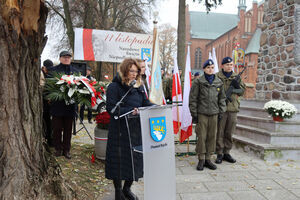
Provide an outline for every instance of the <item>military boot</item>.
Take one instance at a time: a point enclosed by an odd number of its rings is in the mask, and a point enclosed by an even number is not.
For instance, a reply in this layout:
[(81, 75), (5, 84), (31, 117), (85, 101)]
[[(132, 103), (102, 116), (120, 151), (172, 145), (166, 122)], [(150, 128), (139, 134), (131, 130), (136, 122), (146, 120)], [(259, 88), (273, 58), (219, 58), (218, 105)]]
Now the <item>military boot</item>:
[(215, 163), (220, 164), (222, 163), (223, 158), (223, 154), (217, 154), (217, 157)]
[(196, 170), (197, 169), (198, 171), (202, 171), (204, 168), (204, 160), (199, 160)]
[(217, 166), (213, 164), (210, 160), (205, 160), (204, 167), (206, 167), (212, 170), (216, 170), (217, 168)]
[(224, 160), (231, 163), (235, 163), (237, 161), (229, 154), (224, 154), (223, 159)]

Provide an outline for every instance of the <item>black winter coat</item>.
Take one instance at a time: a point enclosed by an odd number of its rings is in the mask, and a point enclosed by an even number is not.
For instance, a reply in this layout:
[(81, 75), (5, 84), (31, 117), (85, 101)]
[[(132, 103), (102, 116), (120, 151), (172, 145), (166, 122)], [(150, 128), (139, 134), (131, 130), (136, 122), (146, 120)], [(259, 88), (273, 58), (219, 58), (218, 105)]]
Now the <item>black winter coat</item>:
[[(76, 105), (75, 104), (67, 105), (66, 106), (65, 101), (55, 101), (57, 102), (52, 102), (50, 106), (50, 114), (53, 116), (60, 117), (64, 116), (65, 117), (75, 117), (76, 113), (75, 112)], [(80, 71), (79, 71), (70, 65), (65, 65), (60, 63), (60, 64), (50, 69), (52, 70), (49, 73), (50, 77), (53, 72), (69, 75), (76, 73), (80, 73)]]
[[(114, 119), (114, 115), (118, 115), (118, 108), (113, 115), (111, 111), (116, 104), (129, 89), (129, 86), (122, 84), (121, 79), (117, 74), (112, 83), (108, 86), (107, 93), (107, 99), (106, 110), (111, 114), (106, 153), (106, 163), (105, 170), (106, 178), (111, 179), (118, 179), (123, 180), (136, 181), (143, 176), (143, 157), (141, 153), (133, 152), (130, 151), (130, 140), (133, 147), (142, 145), (141, 132), (140, 120), (139, 116), (134, 116), (127, 121), (129, 125), (130, 133), (131, 137), (129, 138), (128, 130), (126, 124), (125, 118), (124, 117), (120, 119), (120, 129), (121, 135), (120, 139), (121, 153), (121, 165), (120, 165), (118, 153), (118, 137), (119, 133), (118, 124), (118, 120)], [(120, 112), (121, 115), (139, 107), (149, 106), (153, 105), (146, 97), (144, 90), (143, 90), (142, 86), (138, 88), (133, 88), (125, 98), (121, 105)], [(119, 173), (118, 168), (119, 164), (121, 167), (121, 175), (119, 178)], [(133, 178), (133, 173), (132, 160), (134, 164), (135, 175)], [(133, 159), (130, 158), (133, 156)]]

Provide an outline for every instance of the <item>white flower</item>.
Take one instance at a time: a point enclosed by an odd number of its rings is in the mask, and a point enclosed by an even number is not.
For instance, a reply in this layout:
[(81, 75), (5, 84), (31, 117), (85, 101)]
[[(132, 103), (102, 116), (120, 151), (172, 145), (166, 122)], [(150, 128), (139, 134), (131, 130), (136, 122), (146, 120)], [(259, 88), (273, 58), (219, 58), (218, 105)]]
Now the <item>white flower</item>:
[(285, 101), (277, 100), (271, 100), (264, 105), (264, 109), (270, 114), (273, 116), (279, 116), (285, 118), (291, 118), (296, 112), (297, 114), (297, 110), (295, 106)]

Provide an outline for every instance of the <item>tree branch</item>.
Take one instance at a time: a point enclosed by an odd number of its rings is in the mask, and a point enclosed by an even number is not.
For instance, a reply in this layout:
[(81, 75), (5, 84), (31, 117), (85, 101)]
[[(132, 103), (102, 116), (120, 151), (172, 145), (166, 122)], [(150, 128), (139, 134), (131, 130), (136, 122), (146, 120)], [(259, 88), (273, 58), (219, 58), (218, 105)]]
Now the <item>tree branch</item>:
[(47, 1), (44, 2), (57, 14), (65, 21), (65, 17), (53, 6)]

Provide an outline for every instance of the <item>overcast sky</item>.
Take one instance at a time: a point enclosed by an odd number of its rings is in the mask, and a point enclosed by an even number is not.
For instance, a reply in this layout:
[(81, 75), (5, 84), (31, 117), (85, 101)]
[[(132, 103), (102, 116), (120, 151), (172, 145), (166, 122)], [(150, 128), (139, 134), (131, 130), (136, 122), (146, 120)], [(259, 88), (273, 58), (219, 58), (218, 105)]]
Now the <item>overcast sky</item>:
[[(158, 21), (158, 25), (166, 23), (170, 23), (173, 27), (177, 28), (178, 18), (178, 4), (179, 0), (158, 0), (158, 4), (157, 5), (154, 9), (152, 13), (155, 11), (159, 11)], [(211, 11), (212, 12), (222, 13), (237, 14), (238, 10), (237, 8), (239, 1), (240, 0), (222, 0), (223, 3), (216, 8), (212, 8)], [(59, 62), (58, 59), (58, 52), (57, 55), (51, 55), (50, 53), (50, 49), (52, 48), (50, 44), (52, 40), (49, 40), (45, 48), (41, 57), (41, 61), (43, 62), (44, 60), (49, 58), (55, 62)], [(186, 3), (189, 4), (189, 10), (192, 11), (199, 11), (206, 12), (206, 10), (202, 2), (201, 4), (197, 3), (195, 3), (191, 0), (186, 0)], [(153, 16), (148, 16), (149, 20), (149, 30), (152, 30), (153, 24), (152, 26)], [(247, 10), (251, 8), (253, 0), (247, 0), (246, 2), (247, 6)], [(51, 32), (47, 32), (46, 34), (51, 34)], [(198, 2), (198, 0), (195, 1)], [(203, 3), (204, 0), (202, 0)], [(49, 39), (51, 38), (50, 36)]]

